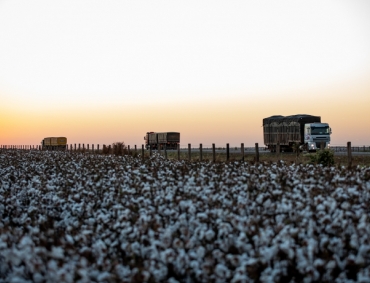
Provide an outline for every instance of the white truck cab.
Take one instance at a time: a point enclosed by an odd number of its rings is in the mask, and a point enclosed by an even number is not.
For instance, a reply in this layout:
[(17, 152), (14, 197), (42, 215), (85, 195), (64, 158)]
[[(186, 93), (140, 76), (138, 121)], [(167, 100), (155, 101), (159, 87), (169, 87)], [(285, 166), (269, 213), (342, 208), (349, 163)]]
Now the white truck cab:
[(307, 151), (315, 151), (321, 147), (321, 142), (325, 142), (325, 148), (329, 148), (330, 146), (330, 136), (332, 132), (331, 129), (327, 123), (318, 123), (314, 122), (316, 123), (309, 123), (304, 125), (304, 145)]

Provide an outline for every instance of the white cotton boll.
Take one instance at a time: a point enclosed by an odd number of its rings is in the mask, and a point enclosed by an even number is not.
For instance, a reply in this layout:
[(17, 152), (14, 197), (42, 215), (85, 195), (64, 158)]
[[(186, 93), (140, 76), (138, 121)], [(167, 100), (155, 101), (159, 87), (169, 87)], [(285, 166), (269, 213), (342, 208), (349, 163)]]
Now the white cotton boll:
[[(31, 207), (30, 205), (27, 211), (28, 215), (29, 214), (33, 212), (38, 210), (39, 209), (35, 206), (31, 205)], [(0, 210), (1, 212), (1, 207)]]
[(50, 257), (57, 259), (63, 259), (64, 257), (64, 252), (63, 248), (59, 247), (52, 247), (52, 249), (50, 253)]
[(33, 282), (38, 283), (44, 282), (45, 281), (43, 275), (39, 273), (34, 273), (32, 277), (33, 281)]
[(19, 255), (18, 251), (13, 249), (14, 250), (11, 250), (3, 251), (2, 254), (6, 260), (8, 262), (12, 265), (17, 266), (21, 263), (22, 259)]
[(225, 265), (218, 263), (220, 264), (217, 264), (214, 271), (216, 276), (220, 278), (221, 279), (226, 279), (230, 277), (230, 271)]
[(316, 268), (319, 267), (324, 266), (325, 264), (325, 262), (320, 258), (316, 259), (315, 259), (313, 263), (313, 264)]
[(336, 267), (336, 263), (335, 260), (331, 260), (326, 264), (326, 268), (329, 269), (334, 269)]
[(6, 249), (8, 245), (7, 244), (4, 240), (3, 242), (3, 239), (0, 238), (0, 250), (5, 249)]
[(325, 211), (325, 206), (322, 204), (320, 204), (316, 206), (316, 210), (319, 211)]
[(276, 189), (272, 191), (272, 194), (275, 196), (281, 195), (283, 192), (280, 190)]
[(337, 202), (334, 200), (332, 200), (330, 206), (330, 213), (332, 213), (336, 210), (337, 206)]
[(359, 224), (357, 225), (357, 229), (359, 230), (366, 229), (367, 225), (368, 225), (366, 219), (367, 221), (367, 215), (365, 214), (364, 213), (361, 217), (360, 221), (359, 219)]
[(97, 280), (98, 282), (109, 281), (109, 280), (111, 277), (110, 273), (105, 271), (105, 272), (98, 273), (100, 274), (97, 276)]
[(350, 243), (349, 243), (351, 247), (357, 250), (359, 246), (359, 243), (358, 238), (356, 234), (352, 234), (351, 237)]
[(355, 263), (361, 265), (365, 263), (365, 260), (363, 256), (359, 254), (356, 256)]
[(271, 201), (272, 200), (268, 199), (263, 203), (264, 208), (269, 208), (271, 205)]
[(169, 248), (171, 246), (172, 240), (172, 233), (170, 229), (169, 229), (165, 231), (163, 235), (162, 233), (161, 241), (164, 248)]
[(209, 241), (213, 239), (215, 235), (215, 233), (212, 229), (208, 229), (210, 230), (207, 230), (205, 234), (205, 238)]
[(360, 269), (357, 275), (357, 282), (364, 283), (370, 283), (370, 272), (369, 268), (364, 268)]
[(196, 252), (197, 251), (195, 251), (192, 249), (191, 248), (188, 252), (189, 258), (196, 259), (198, 258), (198, 256)]
[(197, 213), (196, 217), (197, 215), (197, 219), (198, 218), (201, 220), (207, 220), (208, 219), (208, 215), (205, 213)]
[(170, 248), (168, 249), (167, 249), (160, 253), (160, 257), (163, 262), (168, 263), (173, 263), (176, 258), (176, 254), (174, 250)]
[(46, 187), (47, 190), (51, 191), (55, 190), (55, 186), (54, 186), (47, 184)]
[(93, 226), (96, 222), (97, 221), (93, 218), (89, 218), (87, 221), (87, 224), (91, 226)]
[(271, 267), (267, 267), (266, 270), (265, 268), (261, 274), (260, 279), (261, 282), (269, 283), (271, 282), (275, 282), (275, 277), (273, 271), (273, 269)]
[(82, 282), (88, 282), (91, 280), (87, 281), (85, 281), (89, 279), (89, 275), (87, 269), (83, 268), (81, 268), (77, 270), (77, 274), (80, 275), (82, 279), (79, 280)]
[(351, 207), (350, 206), (349, 202), (345, 201), (341, 204), (341, 208), (345, 210), (347, 210)]
[(115, 270), (117, 274), (122, 281), (128, 281), (128, 277), (129, 279), (131, 276), (131, 270), (129, 266), (124, 266), (120, 264), (118, 264), (115, 266)]
[(104, 250), (105, 252), (107, 248), (105, 243), (100, 239), (98, 240), (92, 245), (92, 249), (93, 249), (95, 253), (99, 254), (103, 252)]
[(261, 195), (260, 193), (256, 199), (256, 201), (258, 204), (262, 204), (263, 203), (264, 195), (262, 192)]
[(196, 250), (196, 253), (199, 259), (200, 257), (200, 259), (204, 258), (206, 250), (205, 249), (203, 246), (199, 246)]
[(179, 283), (179, 281), (178, 281), (172, 277), (170, 278), (169, 278), (167, 282), (170, 283)]
[[(30, 281), (25, 281), (25, 279), (21, 276), (15, 275), (13, 276), (11, 275), (6, 279), (10, 281), (8, 281), (6, 282), (13, 283), (23, 283), (28, 282)], [(24, 273), (20, 271), (19, 271), (16, 273)]]
[(283, 241), (279, 246), (280, 249), (285, 252), (285, 255), (286, 253), (289, 259), (293, 259), (293, 258), (295, 254), (294, 249), (292, 248), (288, 239), (287, 239)]
[(184, 249), (180, 249), (179, 251), (178, 249), (178, 255), (176, 259), (175, 264), (177, 272), (178, 272), (183, 275), (186, 271), (188, 267), (189, 259), (188, 255), (187, 254)]
[(48, 269), (51, 271), (57, 271), (58, 269), (58, 263), (57, 261), (52, 259), (53, 260), (49, 260), (47, 264)]
[(325, 245), (329, 242), (329, 238), (327, 236), (323, 236), (320, 240), (320, 245), (319, 243), (320, 249), (323, 249)]
[(19, 244), (18, 245), (19, 248), (22, 249), (26, 248), (27, 247), (33, 246), (33, 242), (31, 238), (29, 236), (26, 236), (22, 237), (22, 238)]
[(139, 255), (141, 254), (141, 248), (140, 250), (141, 245), (136, 241), (130, 245), (131, 250), (134, 254)]
[(66, 237), (66, 241), (70, 244), (73, 245), (75, 241), (74, 241), (72, 236), (67, 234), (66, 233), (65, 239)]

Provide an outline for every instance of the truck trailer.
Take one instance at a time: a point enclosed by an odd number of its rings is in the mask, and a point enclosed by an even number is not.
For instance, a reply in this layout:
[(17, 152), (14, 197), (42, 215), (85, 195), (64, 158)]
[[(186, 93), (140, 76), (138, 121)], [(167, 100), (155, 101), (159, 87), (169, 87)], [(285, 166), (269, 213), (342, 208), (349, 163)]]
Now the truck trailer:
[(65, 137), (46, 137), (48, 138), (44, 138), (41, 142), (41, 146), (43, 150), (66, 150), (67, 148), (67, 138)]
[(298, 114), (296, 115), (286, 116), (276, 115), (269, 117), (263, 119), (264, 145), (272, 152), (276, 152), (277, 145), (279, 144), (281, 151), (293, 151), (293, 145), (298, 143), (302, 150), (311, 151), (315, 151), (321, 148), (321, 142), (324, 142), (324, 147), (327, 148), (330, 146), (330, 141), (331, 129), (328, 123), (321, 123), (321, 117), (304, 114)]
[(150, 149), (150, 148), (155, 150), (158, 149), (177, 149), (177, 147), (180, 142), (180, 133), (178, 132), (147, 132), (144, 138), (145, 142), (145, 145), (146, 149)]

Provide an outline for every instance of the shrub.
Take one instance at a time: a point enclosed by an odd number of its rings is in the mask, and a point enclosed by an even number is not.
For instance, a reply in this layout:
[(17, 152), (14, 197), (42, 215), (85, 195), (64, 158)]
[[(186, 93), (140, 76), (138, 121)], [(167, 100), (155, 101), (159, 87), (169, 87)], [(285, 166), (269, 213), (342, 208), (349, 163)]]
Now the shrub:
[(104, 144), (103, 146), (102, 153), (105, 154), (109, 154), (109, 148)]
[(127, 154), (126, 149), (125, 143), (123, 142), (116, 142), (112, 144), (113, 151), (114, 155), (120, 155)]
[(301, 150), (300, 145), (299, 143), (294, 143), (292, 149), (293, 147), (293, 151), (296, 155), (296, 161), (298, 160), (300, 153)]
[(332, 150), (328, 149), (323, 149), (325, 150), (320, 150), (315, 153), (316, 154), (310, 155), (309, 154), (310, 160), (311, 158), (310, 163), (318, 164), (322, 164), (324, 166), (330, 166), (334, 165), (334, 153)]

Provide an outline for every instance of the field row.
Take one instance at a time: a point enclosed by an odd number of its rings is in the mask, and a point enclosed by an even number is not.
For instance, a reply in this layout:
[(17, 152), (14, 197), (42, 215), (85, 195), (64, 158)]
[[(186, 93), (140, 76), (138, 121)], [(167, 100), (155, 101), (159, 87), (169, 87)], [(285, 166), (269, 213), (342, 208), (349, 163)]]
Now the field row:
[(358, 167), (348, 170), (344, 167), (326, 167), (280, 161), (276, 162), (195, 162), (168, 160), (156, 155), (144, 160), (131, 156), (98, 155), (61, 152), (19, 151), (8, 151), (0, 153), (0, 280), (7, 282), (299, 282), (370, 282), (370, 168)]

